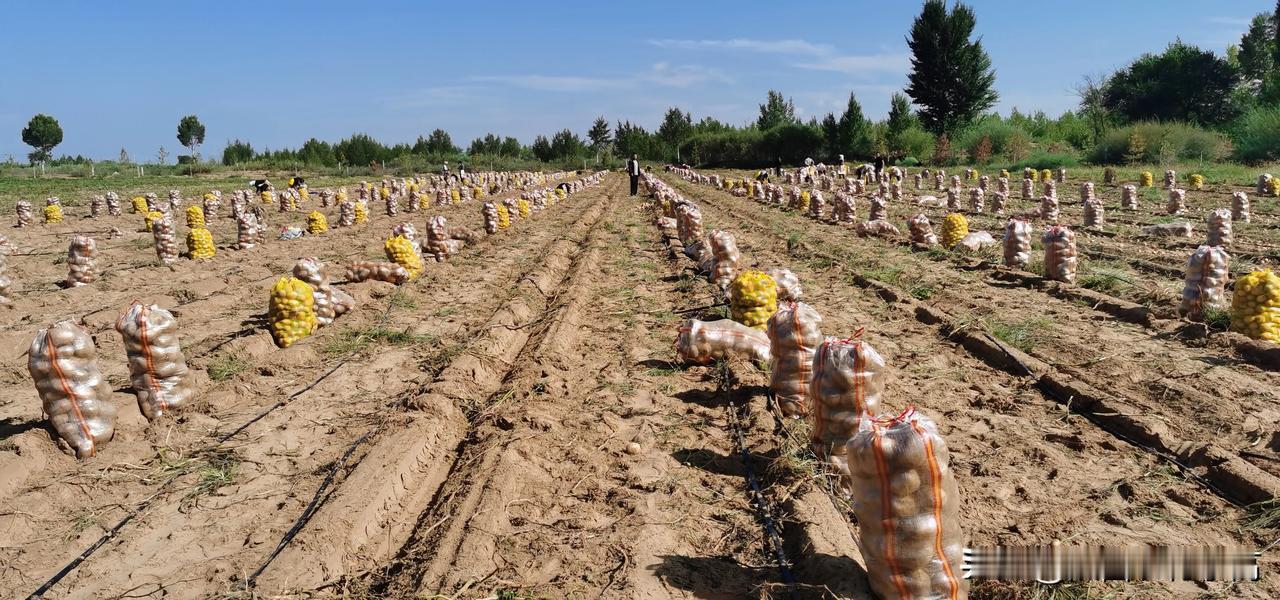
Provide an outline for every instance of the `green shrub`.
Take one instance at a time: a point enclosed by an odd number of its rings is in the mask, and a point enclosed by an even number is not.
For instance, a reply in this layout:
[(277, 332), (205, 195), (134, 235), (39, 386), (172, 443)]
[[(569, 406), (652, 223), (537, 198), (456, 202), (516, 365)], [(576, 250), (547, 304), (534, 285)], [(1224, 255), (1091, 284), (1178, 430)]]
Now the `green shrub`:
[(916, 157), (912, 156), (908, 156), (896, 162), (896, 165), (902, 167), (915, 167), (920, 165), (922, 163)]
[[(1183, 123), (1140, 122), (1124, 127), (1116, 128), (1103, 135), (1090, 154), (1089, 161), (1098, 164), (1118, 164), (1139, 162), (1146, 164), (1166, 164), (1172, 161), (1210, 162), (1224, 159), (1230, 154), (1231, 143), (1224, 135)], [(1144, 146), (1139, 148), (1141, 156), (1136, 155), (1128, 156), (1131, 150), (1130, 143), (1135, 136), (1144, 142)]]
[(934, 136), (930, 133), (917, 126), (913, 126), (904, 130), (898, 134), (897, 144), (903, 151), (905, 156), (918, 158), (931, 156), (934, 150), (935, 142)]
[(1020, 171), (1028, 167), (1032, 167), (1038, 170), (1049, 169), (1055, 169), (1061, 167), (1076, 167), (1081, 164), (1080, 159), (1073, 154), (1060, 152), (1056, 153), (1037, 151), (1023, 160), (1012, 163), (1006, 168), (1011, 172)]
[(1010, 140), (1015, 139), (1019, 136), (1027, 136), (1026, 132), (1017, 126), (996, 116), (992, 116), (979, 121), (962, 131), (953, 142), (952, 149), (962, 149), (970, 156), (976, 157), (982, 153), (978, 151), (984, 137), (989, 140), (990, 148), (990, 155), (998, 157), (1004, 157), (1009, 147)]
[(1280, 107), (1257, 107), (1245, 113), (1233, 126), (1231, 133), (1237, 159), (1249, 163), (1255, 163), (1280, 159)]

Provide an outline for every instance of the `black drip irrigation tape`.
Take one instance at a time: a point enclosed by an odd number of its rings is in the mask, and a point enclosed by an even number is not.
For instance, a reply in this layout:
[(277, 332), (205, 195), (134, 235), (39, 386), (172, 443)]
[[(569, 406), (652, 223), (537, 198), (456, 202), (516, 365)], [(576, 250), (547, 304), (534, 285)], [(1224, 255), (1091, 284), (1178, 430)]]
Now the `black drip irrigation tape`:
[(374, 427), (361, 436), (348, 447), (339, 460), (335, 461), (329, 472), (302, 513), (286, 533), (272, 552), (265, 560), (245, 581), (245, 589), (252, 589), (259, 577), (307, 524), (323, 502), (329, 497), (324, 494), (334, 480), (337, 474), (346, 464), (357, 448), (383, 427), (379, 425)]
[(717, 393), (725, 399), (729, 415), (729, 422), (733, 431), (736, 448), (742, 459), (746, 478), (751, 494), (751, 503), (756, 511), (757, 520), (762, 524), (765, 534), (765, 547), (766, 553), (771, 550), (777, 560), (782, 581), (788, 585), (795, 585), (795, 580), (778, 529), (771, 505), (764, 496), (761, 485), (755, 475), (745, 441), (739, 414), (742, 407), (734, 401), (730, 392), (729, 373), (726, 365), (721, 364)]

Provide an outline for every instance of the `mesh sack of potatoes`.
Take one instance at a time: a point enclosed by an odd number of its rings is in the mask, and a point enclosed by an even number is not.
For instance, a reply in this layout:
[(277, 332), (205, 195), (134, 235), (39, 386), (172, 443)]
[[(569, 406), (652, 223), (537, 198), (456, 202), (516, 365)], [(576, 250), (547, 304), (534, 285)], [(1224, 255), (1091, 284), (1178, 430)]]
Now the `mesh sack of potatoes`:
[(946, 444), (933, 421), (909, 408), (897, 417), (864, 418), (846, 448), (850, 476), (847, 488), (851, 490), (860, 533), (858, 540), (872, 590), (879, 598), (966, 598), (968, 584), (962, 575), (964, 544), (959, 519), (960, 499)]
[(410, 280), (415, 279), (422, 272), (424, 267), (415, 245), (408, 238), (398, 235), (387, 239), (384, 244), (384, 251), (389, 260), (403, 267), (406, 271)]
[(76, 235), (72, 239), (69, 245), (67, 261), (68, 267), (68, 274), (65, 281), (68, 287), (76, 287), (95, 282), (97, 276), (96, 267), (97, 248), (95, 240), (88, 236)]
[(1135, 210), (1138, 208), (1137, 195), (1137, 187), (1131, 184), (1127, 184), (1122, 187), (1121, 208), (1128, 210)]
[(808, 209), (808, 213), (810, 217), (816, 220), (820, 220), (823, 218), (826, 205), (825, 196), (821, 191), (815, 190), (811, 193)]
[(799, 417), (809, 413), (806, 401), (812, 371), (814, 354), (823, 339), (820, 329), (821, 316), (814, 309), (805, 303), (792, 300), (783, 303), (768, 320), (766, 330), (770, 345), (771, 369), (770, 387), (784, 416)]
[(399, 285), (403, 283), (409, 279), (409, 272), (402, 266), (393, 262), (371, 261), (358, 261), (349, 264), (346, 275), (347, 280), (353, 282), (361, 282), (369, 280), (381, 281)]
[(1031, 179), (1024, 179), (1022, 180), (1021, 193), (1022, 200), (1031, 200), (1034, 195), (1034, 181)]
[(1254, 339), (1260, 339), (1280, 344), (1280, 278), (1269, 269), (1252, 272), (1234, 281), (1230, 318), (1231, 330), (1244, 334)]
[(834, 198), (833, 205), (833, 215), (836, 222), (841, 223), (853, 223), (855, 220), (855, 201), (853, 195), (843, 192), (837, 192)]
[(1230, 209), (1221, 208), (1211, 211), (1207, 218), (1207, 245), (1214, 246), (1218, 246), (1229, 249), (1232, 244), (1232, 213)]
[(1186, 191), (1182, 189), (1171, 189), (1168, 198), (1166, 206), (1166, 213), (1170, 215), (1179, 215), (1183, 214), (1185, 207), (1185, 203)]
[(416, 242), (417, 238), (415, 225), (410, 222), (400, 222), (391, 228), (391, 236), (394, 237), (398, 236), (406, 238), (411, 242)]
[(327, 218), (323, 213), (318, 210), (313, 210), (308, 214), (306, 230), (308, 234), (317, 235), (328, 231), (328, 223)]
[(868, 221), (882, 221), (887, 220), (887, 202), (885, 198), (881, 196), (873, 196), (869, 202), (868, 217)]
[(958, 188), (951, 188), (946, 191), (946, 208), (950, 211), (957, 211), (961, 210), (961, 206), (959, 197), (960, 191)]
[(762, 271), (748, 270), (736, 275), (729, 288), (731, 316), (733, 320), (753, 328), (763, 330), (768, 320), (777, 309), (777, 283)]
[(1223, 310), (1227, 308), (1225, 292), (1225, 288), (1229, 274), (1229, 256), (1225, 249), (1217, 246), (1201, 245), (1191, 254), (1186, 270), (1179, 314), (1193, 321), (1203, 321), (1206, 309)]
[(192, 205), (187, 208), (185, 212), (186, 222), (188, 228), (202, 228), (206, 226), (206, 218), (203, 209), (199, 206)]
[(61, 205), (56, 203), (46, 205), (43, 210), (44, 220), (44, 224), (55, 224), (62, 223), (64, 217)]
[(1251, 221), (1249, 197), (1245, 192), (1234, 192), (1232, 197), (1231, 220), (1246, 223)]
[(179, 250), (175, 232), (171, 217), (167, 214), (163, 214), (152, 222), (152, 231), (156, 253), (162, 265), (168, 266), (174, 264), (178, 258)]
[(991, 197), (991, 205), (990, 210), (992, 214), (999, 215), (1004, 214), (1008, 199), (1007, 193), (996, 191)]
[(121, 207), (119, 195), (115, 192), (107, 192), (105, 196), (106, 208), (108, 216), (121, 216)]
[(981, 188), (974, 188), (970, 190), (970, 210), (974, 213), (982, 213), (985, 207), (985, 191)]
[(1152, 237), (1182, 237), (1191, 238), (1193, 235), (1193, 225), (1189, 222), (1176, 222), (1174, 223), (1161, 223), (1142, 227), (1141, 232), (1143, 236)]
[(956, 246), (968, 233), (968, 226), (967, 219), (962, 215), (957, 213), (953, 213), (946, 216), (943, 222), (940, 241), (945, 248), (950, 249)]
[(178, 409), (189, 403), (194, 395), (195, 387), (180, 344), (176, 319), (170, 312), (156, 305), (145, 305), (135, 300), (127, 311), (116, 321), (115, 328), (122, 337), (128, 361), (133, 391), (137, 398), (140, 410), (147, 419), (153, 420)]
[(859, 223), (854, 229), (859, 235), (866, 236), (872, 236), (887, 237), (901, 235), (897, 227), (886, 219), (876, 219)]
[(912, 243), (925, 246), (931, 246), (938, 243), (938, 237), (934, 232), (928, 217), (923, 212), (908, 219), (907, 223)]
[(1069, 228), (1055, 225), (1046, 229), (1042, 241), (1045, 247), (1044, 268), (1044, 274), (1046, 278), (1073, 284), (1076, 278), (1077, 256), (1075, 234)]
[(255, 215), (251, 212), (246, 210), (237, 218), (237, 239), (236, 248), (242, 250), (253, 248), (256, 244), (258, 228)]
[(486, 233), (491, 234), (495, 234), (498, 229), (498, 210), (496, 204), (490, 201), (485, 201), (482, 206), (482, 215)]
[(430, 253), (436, 261), (441, 262), (446, 260), (453, 250), (450, 244), (449, 230), (446, 218), (440, 214), (432, 217), (428, 223), (426, 240), (424, 246), (425, 250)]
[(316, 314), (318, 327), (330, 325), (333, 320), (352, 310), (356, 304), (354, 298), (349, 294), (332, 286), (323, 263), (314, 257), (298, 259), (292, 271), (293, 276), (305, 282), (313, 288), (314, 310)]
[(309, 284), (293, 276), (282, 276), (271, 289), (269, 304), (268, 317), (271, 334), (276, 345), (281, 348), (286, 348), (301, 339), (311, 334), (318, 327), (314, 307), (314, 291)]
[(26, 200), (19, 200), (16, 206), (14, 204), (14, 211), (17, 212), (18, 218), (18, 224), (19, 228), (24, 228), (24, 226), (31, 226), (32, 215), (31, 206), (31, 202), (27, 202)]
[(826, 338), (815, 351), (812, 364), (812, 383), (808, 389), (812, 413), (810, 441), (814, 454), (826, 461), (839, 477), (839, 485), (844, 495), (848, 496), (850, 491), (847, 487), (849, 474), (846, 446), (856, 433), (864, 416), (873, 416), (880, 410), (880, 397), (884, 390), (886, 369), (885, 361), (872, 346), (863, 340)]
[(1083, 207), (1083, 225), (1086, 227), (1103, 227), (1105, 224), (1105, 211), (1103, 203), (1099, 198), (1093, 197), (1084, 202)]
[(81, 326), (69, 320), (64, 320), (38, 331), (28, 350), (28, 369), (42, 402), (42, 407), (59, 439), (63, 450), (79, 458), (94, 456), (100, 445), (113, 439), (117, 411), (111, 400), (112, 389), (100, 371), (96, 362), (96, 348), (90, 334)]
[(368, 216), (368, 207), (366, 203), (362, 201), (357, 201), (354, 206), (353, 215), (353, 224), (359, 224), (367, 222)]
[(99, 218), (105, 206), (105, 198), (101, 195), (93, 195), (90, 199), (90, 218)]
[(727, 231), (715, 229), (711, 231), (708, 239), (714, 259), (714, 265), (710, 270), (710, 280), (723, 290), (728, 288), (733, 279), (741, 259), (740, 253), (733, 235)]
[(741, 357), (757, 363), (766, 363), (769, 359), (769, 340), (765, 333), (728, 319), (707, 322), (691, 318), (679, 327), (675, 347), (680, 360), (695, 364), (708, 364), (718, 359), (729, 359), (735, 357)]
[(802, 297), (803, 291), (799, 279), (791, 270), (784, 268), (771, 268), (764, 271), (767, 275), (775, 281), (776, 287), (776, 296), (778, 301), (798, 300)]
[(1031, 224), (1025, 220), (1015, 218), (1008, 221), (1004, 230), (1003, 245), (1003, 257), (1004, 265), (1012, 268), (1025, 269), (1030, 260), (1031, 242)]
[(216, 254), (216, 248), (214, 244), (211, 232), (205, 228), (193, 228), (188, 231), (186, 241), (189, 256), (193, 259), (204, 259), (213, 258)]
[(213, 220), (217, 219), (218, 213), (220, 206), (220, 193), (212, 192), (205, 195), (202, 200), (202, 210), (204, 215), (207, 220)]
[(1164, 189), (1172, 189), (1175, 187), (1177, 178), (1176, 171), (1172, 170), (1167, 170), (1164, 172), (1163, 185)]
[(1059, 218), (1059, 204), (1057, 198), (1053, 196), (1046, 195), (1041, 197), (1040, 218), (1051, 223), (1056, 223)]

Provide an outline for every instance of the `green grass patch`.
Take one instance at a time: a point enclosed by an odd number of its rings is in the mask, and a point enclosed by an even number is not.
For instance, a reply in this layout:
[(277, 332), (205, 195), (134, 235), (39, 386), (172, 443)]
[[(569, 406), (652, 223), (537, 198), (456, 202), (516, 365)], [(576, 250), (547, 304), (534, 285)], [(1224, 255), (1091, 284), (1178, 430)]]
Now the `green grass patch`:
[(228, 352), (215, 357), (209, 364), (206, 369), (211, 380), (215, 382), (221, 382), (232, 378), (244, 371), (248, 369), (251, 365), (248, 359), (238, 353), (232, 352)]
[(388, 299), (388, 305), (391, 307), (412, 310), (418, 307), (416, 300), (404, 293), (397, 293), (391, 295)]
[(911, 296), (917, 300), (925, 301), (930, 299), (935, 292), (934, 286), (930, 284), (920, 284), (911, 287), (908, 291)]
[(891, 285), (896, 285), (901, 281), (902, 275), (906, 272), (903, 268), (891, 265), (879, 265), (874, 267), (868, 268), (862, 271), (862, 275), (867, 278)]
[(398, 346), (424, 345), (432, 343), (437, 339), (433, 336), (412, 334), (406, 331), (393, 330), (380, 326), (373, 326), (359, 329), (345, 329), (339, 332), (320, 346), (320, 351), (325, 354), (332, 355), (345, 355), (360, 352), (371, 346), (384, 344)]
[(1025, 320), (1012, 322), (1000, 321), (986, 321), (984, 324), (991, 335), (1005, 343), (1024, 352), (1028, 352), (1048, 339), (1052, 329), (1052, 322), (1044, 317), (1034, 317)]
[(1217, 308), (1206, 308), (1203, 312), (1203, 319), (1206, 326), (1212, 331), (1225, 332), (1230, 330), (1230, 311)]

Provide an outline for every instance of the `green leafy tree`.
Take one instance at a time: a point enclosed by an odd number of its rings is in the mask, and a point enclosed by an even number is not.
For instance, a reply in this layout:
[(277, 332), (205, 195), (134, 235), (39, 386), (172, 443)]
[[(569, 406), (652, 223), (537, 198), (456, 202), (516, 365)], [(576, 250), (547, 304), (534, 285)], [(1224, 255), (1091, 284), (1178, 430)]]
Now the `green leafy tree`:
[(228, 166), (240, 164), (251, 161), (254, 157), (254, 151), (252, 147), (249, 143), (237, 139), (231, 142), (228, 142), (222, 154), (222, 164)]
[(297, 152), (297, 160), (309, 165), (319, 165), (331, 167), (337, 165), (338, 160), (333, 146), (326, 142), (313, 137), (304, 142)]
[(656, 134), (667, 150), (667, 156), (663, 158), (675, 158), (677, 148), (693, 133), (692, 114), (681, 111), (679, 108), (673, 107), (667, 110)]
[(871, 124), (865, 117), (855, 95), (851, 91), (846, 108), (839, 120), (838, 153), (845, 154), (847, 160), (854, 157), (863, 158), (869, 157), (873, 151), (871, 135)]
[(1280, 65), (1280, 0), (1277, 0), (1276, 5), (1271, 18), (1271, 27), (1272, 39), (1271, 48), (1273, 53), (1272, 60), (1272, 65)]
[(909, 98), (904, 94), (895, 92), (892, 96), (887, 122), (887, 135), (891, 140), (913, 126), (918, 125), (919, 121), (912, 111)]
[(1271, 30), (1272, 25), (1270, 17), (1264, 13), (1255, 16), (1252, 20), (1249, 28), (1241, 39), (1237, 55), (1238, 65), (1242, 78), (1246, 80), (1264, 79), (1274, 66), (1274, 43)]
[(538, 160), (545, 162), (550, 161), (553, 157), (553, 153), (550, 141), (545, 136), (537, 135), (531, 147), (531, 151)]
[(559, 159), (566, 159), (579, 157), (586, 154), (586, 145), (577, 135), (568, 129), (564, 129), (554, 134), (550, 142), (552, 157)]
[(176, 136), (181, 145), (187, 148), (192, 162), (196, 161), (198, 157), (198, 148), (204, 141), (206, 132), (205, 127), (199, 120), (196, 115), (189, 115), (182, 118), (178, 124)]
[(523, 148), (518, 139), (514, 137), (507, 136), (503, 139), (498, 153), (503, 156), (517, 157), (522, 154)]
[(652, 135), (641, 126), (633, 124), (629, 121), (623, 121), (616, 124), (614, 137), (615, 141), (615, 147), (619, 155), (628, 157), (634, 153), (645, 159), (662, 158), (652, 156)]
[(25, 144), (35, 149), (28, 157), (33, 164), (38, 163), (42, 164), (51, 158), (52, 149), (63, 141), (63, 131), (58, 121), (53, 117), (43, 114), (37, 114), (31, 119), (26, 127), (21, 131), (21, 139)]
[(411, 150), (413, 153), (439, 156), (437, 155), (456, 154), (461, 150), (454, 145), (449, 134), (442, 129), (438, 128), (430, 133), (425, 139), (420, 135)]
[(1145, 54), (1107, 80), (1103, 90), (1102, 104), (1108, 110), (1129, 121), (1147, 120), (1184, 121), (1202, 125), (1219, 125), (1237, 116), (1238, 108), (1230, 99), (1237, 80), (1236, 73), (1226, 61), (1211, 52), (1176, 40), (1162, 54)]
[(994, 89), (995, 73), (980, 40), (970, 41), (976, 21), (975, 13), (967, 5), (957, 2), (949, 12), (943, 0), (926, 0), (921, 13), (914, 21), (908, 41), (912, 65), (907, 92), (920, 108), (919, 118), (926, 129), (937, 134), (954, 132), (967, 125), (997, 102), (998, 96)]
[(592, 147), (598, 150), (610, 144), (612, 139), (609, 123), (601, 116), (595, 119), (592, 126), (588, 132), (588, 137)]
[(385, 159), (387, 152), (385, 147), (369, 135), (361, 133), (339, 141), (334, 147), (335, 158), (342, 163), (354, 166), (370, 166)]
[(757, 127), (762, 130), (767, 130), (779, 125), (796, 123), (794, 102), (784, 98), (780, 92), (773, 90), (768, 90), (766, 103), (759, 106), (760, 113), (756, 123)]

